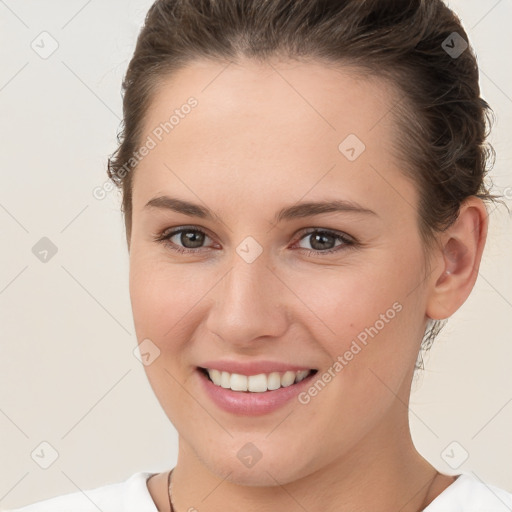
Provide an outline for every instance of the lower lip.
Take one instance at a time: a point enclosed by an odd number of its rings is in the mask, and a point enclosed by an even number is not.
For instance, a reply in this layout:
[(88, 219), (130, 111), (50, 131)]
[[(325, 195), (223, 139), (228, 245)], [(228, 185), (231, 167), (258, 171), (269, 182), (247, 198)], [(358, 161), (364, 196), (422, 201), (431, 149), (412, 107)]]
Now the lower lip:
[(267, 414), (277, 410), (295, 397), (302, 391), (309, 386), (311, 378), (317, 373), (308, 375), (307, 377), (298, 383), (286, 387), (282, 387), (278, 389), (264, 392), (238, 392), (215, 385), (201, 370), (197, 369), (198, 375), (207, 394), (217, 406), (226, 411), (234, 414), (252, 416)]

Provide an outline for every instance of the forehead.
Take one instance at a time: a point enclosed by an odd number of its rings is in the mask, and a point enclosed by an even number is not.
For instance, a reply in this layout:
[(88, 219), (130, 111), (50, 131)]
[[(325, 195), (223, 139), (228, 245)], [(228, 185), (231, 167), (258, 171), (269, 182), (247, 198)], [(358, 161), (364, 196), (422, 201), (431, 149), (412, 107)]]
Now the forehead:
[[(206, 61), (195, 61), (159, 83), (145, 118), (142, 140), (152, 139), (155, 146), (139, 165), (141, 172), (136, 172), (134, 182), (134, 198), (138, 189), (146, 195), (176, 181), (178, 175), (185, 175), (192, 189), (215, 187), (222, 183), (235, 188), (241, 179), (251, 191), (266, 193), (270, 179), (274, 187), (287, 191), (296, 200), (307, 192), (305, 188), (321, 180), (325, 190), (343, 184), (348, 191), (352, 186), (359, 199), (374, 188), (388, 186), (391, 179), (394, 189), (403, 188), (406, 195), (414, 192), (401, 175), (391, 149), (397, 132), (390, 112), (398, 100), (396, 93), (384, 80), (366, 78), (354, 68), (335, 66), (317, 62), (273, 61), (263, 63), (248, 60), (237, 63)], [(190, 97), (196, 105), (190, 108)]]
[[(323, 135), (330, 135), (329, 139), (336, 140), (349, 132), (356, 134), (362, 139), (370, 136), (370, 132), (376, 129), (377, 137), (389, 129), (389, 119), (384, 119), (398, 100), (396, 93), (388, 83), (376, 77), (364, 77), (360, 71), (353, 67), (343, 67), (315, 61), (276, 61), (260, 62), (247, 60), (237, 63), (201, 60), (192, 62), (169, 77), (161, 79), (145, 118), (145, 132), (149, 132), (171, 116), (173, 111), (182, 107), (191, 96), (199, 102), (186, 124), (193, 125), (194, 132), (206, 143), (215, 138), (217, 143), (222, 138), (211, 132), (212, 128), (228, 130), (231, 136), (237, 135), (249, 140), (258, 131), (260, 135), (285, 127), (275, 145), (287, 143), (289, 135), (293, 137), (302, 136), (305, 141)], [(180, 132), (185, 135), (183, 128), (174, 130), (170, 139), (183, 143)], [(251, 128), (250, 132), (236, 133), (238, 127)]]

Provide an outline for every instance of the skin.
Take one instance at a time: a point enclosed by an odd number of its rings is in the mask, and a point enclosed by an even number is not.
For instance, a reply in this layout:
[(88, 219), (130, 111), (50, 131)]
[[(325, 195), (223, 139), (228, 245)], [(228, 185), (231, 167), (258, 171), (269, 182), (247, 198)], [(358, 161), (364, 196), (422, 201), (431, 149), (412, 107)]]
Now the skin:
[[(148, 338), (160, 349), (160, 356), (144, 368), (156, 396), (179, 435), (178, 461), (173, 474), (173, 498), (176, 512), (197, 508), (200, 512), (236, 511), (388, 511), (415, 512), (429, 503), (455, 480), (439, 473), (415, 450), (408, 425), (408, 404), (415, 363), (427, 320), (448, 318), (464, 303), (475, 283), (487, 232), (487, 212), (481, 200), (471, 196), (462, 206), (458, 221), (439, 237), (439, 246), (432, 254), (430, 272), (426, 271), (425, 255), (417, 224), (418, 193), (390, 149), (397, 130), (388, 111), (397, 100), (397, 92), (380, 80), (359, 77), (353, 70), (311, 62), (275, 61), (264, 63), (245, 60), (235, 64), (199, 60), (163, 81), (145, 118), (143, 140), (192, 95), (199, 104), (140, 162), (134, 175), (132, 232), (130, 242), (130, 293), (138, 341)], [(398, 301), (402, 308), (308, 405), (293, 400), (274, 412), (257, 417), (230, 414), (218, 408), (203, 392), (195, 370), (203, 361), (217, 359), (284, 361), (326, 371), (364, 329), (372, 325)], [(341, 212), (320, 214), (274, 223), (272, 219), (281, 208), (301, 202), (338, 198), (356, 201), (378, 215)], [(184, 225), (204, 229), (208, 235), (197, 253), (181, 254), (153, 238), (157, 233)], [(210, 208), (217, 215), (211, 220), (159, 208), (144, 208), (149, 199), (165, 194)], [(336, 230), (360, 241), (356, 247), (335, 244), (339, 251), (323, 256), (305, 232), (305, 228)], [(148, 480), (148, 489), (159, 511), (169, 510), (165, 471)], [(348, 134), (356, 134), (367, 148), (354, 162), (349, 161), (337, 148)], [(252, 236), (264, 250), (254, 262), (248, 264), (235, 250), (247, 236)], [(248, 468), (237, 458), (238, 450), (251, 441), (263, 455), (255, 466)], [(183, 248), (179, 234), (171, 240)]]

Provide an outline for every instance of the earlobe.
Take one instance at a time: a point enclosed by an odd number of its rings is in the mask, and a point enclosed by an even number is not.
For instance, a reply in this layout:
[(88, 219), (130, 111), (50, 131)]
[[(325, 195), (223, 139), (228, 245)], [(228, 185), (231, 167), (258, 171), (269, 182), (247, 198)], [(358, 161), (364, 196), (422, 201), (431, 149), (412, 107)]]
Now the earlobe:
[(433, 273), (431, 290), (427, 305), (426, 315), (430, 318), (436, 320), (448, 318), (464, 303), (472, 290), (476, 281), (487, 234), (488, 222), (488, 215), (483, 201), (475, 196), (471, 196), (463, 202), (459, 210), (459, 215), (454, 223), (442, 234), (440, 264), (437, 271)]

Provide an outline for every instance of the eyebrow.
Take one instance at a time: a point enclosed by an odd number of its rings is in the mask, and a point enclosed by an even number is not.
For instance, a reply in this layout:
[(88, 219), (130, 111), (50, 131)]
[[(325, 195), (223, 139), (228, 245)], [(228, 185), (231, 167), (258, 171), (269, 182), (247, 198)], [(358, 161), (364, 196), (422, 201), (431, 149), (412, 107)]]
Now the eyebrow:
[[(278, 223), (284, 220), (289, 220), (328, 213), (341, 212), (355, 213), (369, 215), (380, 217), (376, 212), (362, 206), (356, 202), (347, 200), (338, 199), (332, 200), (309, 202), (305, 202), (282, 208), (274, 217), (274, 222)], [(212, 220), (220, 220), (220, 217), (212, 212), (209, 208), (184, 200), (167, 196), (160, 196), (154, 198), (147, 202), (144, 208), (155, 208), (168, 209), (185, 215)]]

